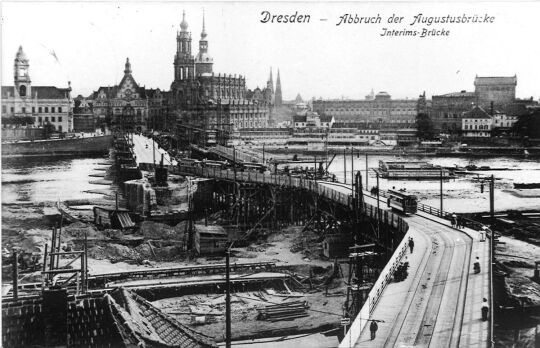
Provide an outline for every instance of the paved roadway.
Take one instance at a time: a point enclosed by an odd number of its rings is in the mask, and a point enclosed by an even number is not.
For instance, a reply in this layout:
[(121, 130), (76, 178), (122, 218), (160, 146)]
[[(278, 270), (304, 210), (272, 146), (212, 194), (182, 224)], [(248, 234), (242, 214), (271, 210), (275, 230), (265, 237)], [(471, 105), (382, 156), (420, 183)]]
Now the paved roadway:
[[(177, 161), (171, 158), (167, 152), (163, 149), (158, 148), (157, 142), (154, 147), (152, 139), (146, 137), (142, 135), (136, 134), (130, 135), (128, 136), (133, 139), (134, 148), (134, 152), (136, 156), (137, 166), (141, 163), (154, 163), (155, 158), (155, 164), (159, 164), (161, 159), (161, 155), (164, 154), (164, 165), (177, 165)], [(153, 154), (153, 150), (155, 150), (155, 154)]]
[[(489, 242), (479, 242), (479, 233), (469, 229), (459, 230), (452, 228), (446, 220), (422, 213), (404, 217), (409, 225), (409, 235), (415, 240), (415, 247), (413, 253), (408, 252), (406, 256), (410, 264), (409, 275), (405, 281), (389, 284), (385, 289), (382, 296), (373, 313), (371, 318), (385, 321), (378, 324), (379, 328), (375, 340), (370, 340), (369, 323), (365, 328), (356, 342), (342, 342), (341, 346), (356, 347), (488, 347), (488, 323), (481, 320), (481, 304), (483, 296), (489, 299)], [(472, 265), (475, 256), (479, 256), (482, 264), (482, 273), (473, 274)], [(366, 191), (365, 196), (366, 202), (376, 206), (376, 198), (369, 197)], [(340, 191), (350, 192), (348, 187), (341, 186)], [(386, 209), (386, 203), (381, 200), (380, 207)], [(339, 187), (330, 183), (330, 187)]]

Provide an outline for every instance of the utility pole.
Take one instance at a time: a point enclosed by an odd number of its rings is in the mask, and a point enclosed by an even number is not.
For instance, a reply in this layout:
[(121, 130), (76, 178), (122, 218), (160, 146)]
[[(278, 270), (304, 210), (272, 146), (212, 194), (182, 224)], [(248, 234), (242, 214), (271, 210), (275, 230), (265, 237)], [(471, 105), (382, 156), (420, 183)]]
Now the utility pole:
[(237, 177), (236, 172), (236, 153), (235, 146), (233, 146), (233, 166), (234, 174), (234, 178), (235, 188), (236, 186), (236, 175)]
[(442, 218), (443, 214), (443, 170), (441, 166), (440, 171), (440, 215)]
[(226, 303), (226, 348), (231, 348), (231, 310), (230, 303), (231, 305), (230, 296), (230, 245), (226, 251), (226, 299), (225, 297)]
[(367, 153), (365, 154), (366, 160), (365, 164), (366, 172), (366, 190), (369, 190), (368, 181), (369, 172), (367, 171), (369, 170), (368, 167), (368, 155)]
[(351, 189), (353, 197), (354, 197), (354, 177), (355, 179), (354, 172), (354, 149), (351, 145)]
[(262, 164), (264, 165), (265, 163), (265, 145), (263, 142), (263, 160), (262, 158), (263, 162)]
[(379, 174), (377, 171), (376, 175), (377, 185), (377, 235), (379, 238), (380, 234), (380, 197), (379, 178)]
[(348, 182), (347, 181), (347, 177), (346, 162), (347, 158), (346, 157), (346, 150), (345, 147), (343, 152), (344, 166), (344, 183)]
[(490, 203), (490, 216), (493, 223), (494, 215), (494, 177), (495, 176), (491, 175), (490, 182), (490, 186), (489, 191), (490, 191), (489, 195)]

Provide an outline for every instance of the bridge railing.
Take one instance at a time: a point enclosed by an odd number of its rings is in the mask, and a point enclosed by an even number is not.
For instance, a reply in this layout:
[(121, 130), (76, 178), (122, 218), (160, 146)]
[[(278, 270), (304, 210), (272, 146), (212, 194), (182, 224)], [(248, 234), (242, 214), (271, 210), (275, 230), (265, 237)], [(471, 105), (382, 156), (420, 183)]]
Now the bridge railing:
[(339, 345), (339, 348), (347, 348), (354, 347), (360, 337), (363, 330), (367, 324), (368, 320), (375, 309), (387, 285), (391, 282), (393, 275), (400, 263), (407, 250), (408, 244), (408, 235), (406, 234), (397, 248), (389, 261), (383, 269), (377, 280), (370, 291), (359, 313), (358, 313), (346, 335)]
[[(183, 174), (189, 174), (196, 176), (229, 180), (235, 180), (241, 182), (252, 182), (272, 184), (283, 187), (304, 189), (310, 192), (316, 193), (321, 196), (348, 207), (353, 207), (353, 201), (351, 195), (321, 184), (321, 182), (309, 179), (297, 178), (279, 174), (268, 174), (251, 171), (243, 172), (216, 168), (200, 167), (180, 165), (169, 167), (170, 173)], [(398, 215), (383, 209), (379, 209), (369, 204), (364, 202), (363, 206), (365, 214), (374, 219), (380, 219), (381, 222), (398, 229), (401, 233), (405, 234), (408, 229), (408, 224)]]

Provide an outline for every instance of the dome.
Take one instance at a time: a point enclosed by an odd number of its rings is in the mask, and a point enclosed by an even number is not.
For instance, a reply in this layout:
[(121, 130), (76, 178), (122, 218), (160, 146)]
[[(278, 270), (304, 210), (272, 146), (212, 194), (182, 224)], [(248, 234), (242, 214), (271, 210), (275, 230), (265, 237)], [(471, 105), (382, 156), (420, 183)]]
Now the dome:
[(181, 31), (186, 31), (188, 27), (188, 24), (186, 20), (185, 19), (185, 11), (183, 11), (183, 18), (181, 23), (180, 24), (180, 28), (183, 30)]
[(207, 53), (205, 52), (201, 52), (197, 55), (196, 59), (196, 63), (211, 63), (213, 62), (213, 58)]
[(382, 91), (376, 94), (375, 99), (389, 99), (392, 97), (386, 92)]

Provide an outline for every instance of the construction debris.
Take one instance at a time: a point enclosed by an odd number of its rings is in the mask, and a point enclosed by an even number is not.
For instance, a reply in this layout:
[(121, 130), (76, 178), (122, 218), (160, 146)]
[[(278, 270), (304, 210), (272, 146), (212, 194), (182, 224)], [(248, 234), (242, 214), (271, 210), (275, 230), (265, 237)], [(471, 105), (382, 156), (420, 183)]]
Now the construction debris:
[(309, 315), (306, 310), (310, 307), (307, 301), (295, 301), (291, 302), (265, 306), (264, 308), (258, 309), (258, 313), (257, 320), (266, 320), (272, 322), (288, 320), (293, 320), (298, 318), (310, 316)]

